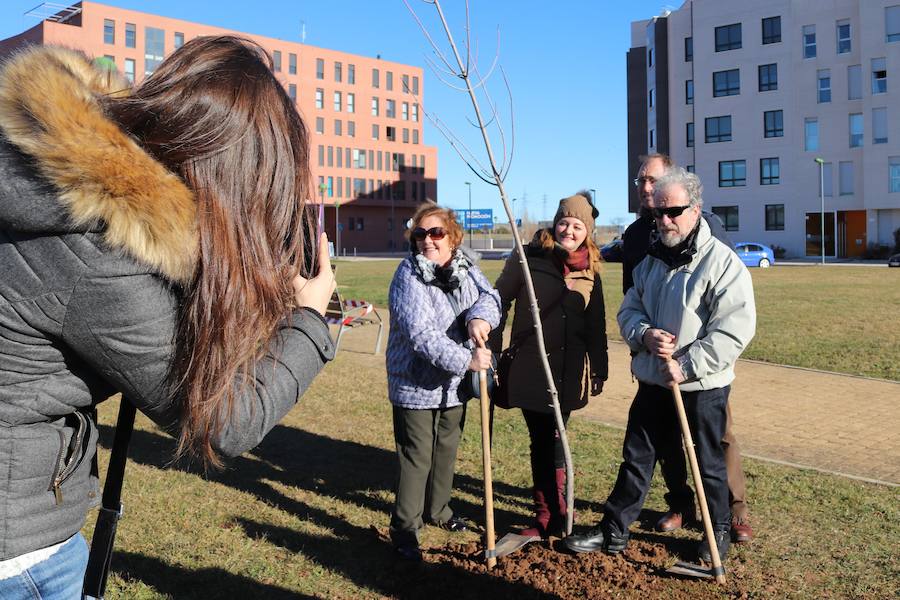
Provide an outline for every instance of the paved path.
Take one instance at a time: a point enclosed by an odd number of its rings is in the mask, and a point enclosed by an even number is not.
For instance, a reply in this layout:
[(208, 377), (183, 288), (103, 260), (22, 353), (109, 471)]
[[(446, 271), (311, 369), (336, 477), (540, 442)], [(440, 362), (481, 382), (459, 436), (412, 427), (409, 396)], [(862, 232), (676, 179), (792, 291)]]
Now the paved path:
[[(830, 472), (861, 479), (900, 486), (900, 383), (769, 364), (741, 359), (736, 367), (736, 378), (730, 398), (736, 436), (744, 456)], [(610, 356), (610, 378), (602, 394), (576, 415), (624, 429), (628, 410), (638, 384), (630, 379), (628, 347), (619, 340), (609, 344)], [(342, 351), (372, 353), (377, 326), (363, 326), (346, 332), (342, 344)], [(361, 362), (377, 368), (384, 363), (380, 360)], [(387, 309), (378, 309), (387, 324), (389, 320)], [(384, 343), (388, 341), (386, 325)]]

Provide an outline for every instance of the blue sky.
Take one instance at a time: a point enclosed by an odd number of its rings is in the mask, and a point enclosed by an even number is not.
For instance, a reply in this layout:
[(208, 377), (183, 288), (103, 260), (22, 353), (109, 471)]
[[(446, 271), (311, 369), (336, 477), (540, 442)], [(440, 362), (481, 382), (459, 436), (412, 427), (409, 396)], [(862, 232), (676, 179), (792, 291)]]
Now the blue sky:
[[(486, 71), (493, 59), (500, 29), (499, 62), (505, 70), (512, 92), (516, 139), (515, 151), (506, 181), (508, 196), (514, 197), (517, 216), (526, 208), (531, 218), (550, 218), (559, 199), (584, 188), (596, 189), (600, 216), (597, 223), (631, 222), (627, 211), (625, 54), (630, 43), (630, 22), (660, 13), (664, 5), (659, 1), (633, 0), (626, 2), (593, 1), (471, 0), (472, 39), (478, 43), (479, 62)], [(258, 0), (251, 2), (160, 0), (105, 0), (106, 4), (272, 37), (299, 41), (304, 23), (307, 44), (417, 65), (425, 68), (425, 110), (438, 115), (481, 157), (485, 157), (478, 134), (464, 119), (472, 113), (467, 96), (444, 86), (428, 68), (424, 58), (432, 52), (402, 0)], [(488, 208), (505, 221), (496, 189), (478, 180), (434, 127), (425, 122), (425, 143), (438, 147), (439, 202), (458, 209), (468, 207), (466, 180), (472, 182), (472, 208)], [(0, 5), (0, 40), (32, 27), (38, 21), (22, 14), (35, 6), (36, 0), (4, 0)], [(444, 7), (458, 40), (463, 37), (462, 0), (444, 0)], [(432, 6), (418, 0), (408, 0), (425, 23), (437, 26), (437, 17)], [(499, 76), (493, 76), (490, 89), (502, 111), (508, 118), (508, 104)], [(492, 139), (498, 149), (499, 138)]]

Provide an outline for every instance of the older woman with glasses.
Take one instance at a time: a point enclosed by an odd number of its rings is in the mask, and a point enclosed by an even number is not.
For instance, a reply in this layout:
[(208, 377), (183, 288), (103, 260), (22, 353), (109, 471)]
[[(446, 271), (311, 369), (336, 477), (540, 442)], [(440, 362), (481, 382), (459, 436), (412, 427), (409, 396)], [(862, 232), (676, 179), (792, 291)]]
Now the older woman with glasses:
[(460, 397), (457, 390), (466, 371), (479, 371), (491, 366), (491, 352), (484, 347), (489, 333), (499, 322), (500, 310), (499, 296), (477, 266), (472, 255), (461, 247), (463, 232), (451, 210), (426, 201), (414, 214), (410, 231), (411, 255), (401, 262), (390, 285), (389, 304), (391, 323), (386, 357), (389, 398), (393, 406), (393, 424), (399, 464), (395, 503), (390, 525), (391, 538), (400, 559), (421, 561), (418, 532), (426, 521), (450, 531), (464, 531), (467, 525), (449, 506), (457, 452), (465, 417), (465, 402), (470, 398)]

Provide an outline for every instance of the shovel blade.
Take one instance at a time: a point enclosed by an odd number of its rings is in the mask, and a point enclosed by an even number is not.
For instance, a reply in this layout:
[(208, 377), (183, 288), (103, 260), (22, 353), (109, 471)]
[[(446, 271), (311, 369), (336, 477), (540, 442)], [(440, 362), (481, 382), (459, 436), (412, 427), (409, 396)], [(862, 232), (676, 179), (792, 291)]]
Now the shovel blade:
[(712, 569), (703, 567), (694, 563), (678, 562), (666, 569), (666, 572), (689, 577), (702, 578), (712, 578), (713, 576)]
[(535, 541), (540, 541), (540, 536), (531, 536), (509, 533), (500, 538), (495, 547), (495, 557), (502, 557), (512, 553), (529, 543)]

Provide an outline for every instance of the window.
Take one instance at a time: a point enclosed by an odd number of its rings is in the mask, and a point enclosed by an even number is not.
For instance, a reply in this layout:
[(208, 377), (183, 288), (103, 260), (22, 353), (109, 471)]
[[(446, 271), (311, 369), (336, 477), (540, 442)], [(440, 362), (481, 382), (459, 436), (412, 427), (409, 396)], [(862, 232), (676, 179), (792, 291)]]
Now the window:
[(419, 121), (419, 106), (416, 102), (412, 106), (412, 119), (415, 123)]
[(886, 42), (895, 42), (900, 41), (900, 5), (885, 7), (885, 30)]
[(334, 62), (334, 81), (338, 83), (342, 82), (342, 62)]
[(135, 24), (131, 23), (125, 23), (125, 44), (126, 48), (136, 48), (136, 28)]
[(761, 65), (758, 68), (758, 83), (760, 92), (767, 91), (773, 91), (778, 89), (777, 63)]
[(839, 194), (843, 196), (846, 195), (853, 195), (854, 191), (854, 180), (853, 163), (850, 161), (841, 161), (839, 164)]
[[(334, 160), (333, 156), (334, 152), (334, 150), (333, 146), (328, 145), (330, 146), (327, 146), (327, 166), (329, 167), (333, 167)], [(338, 148), (338, 152), (340, 152), (340, 148)]]
[(873, 144), (883, 144), (888, 142), (888, 132), (887, 109), (886, 107), (872, 108), (872, 132)]
[(693, 41), (692, 37), (686, 37), (684, 40), (684, 58), (685, 62), (692, 62), (693, 58)]
[(762, 19), (762, 45), (781, 42), (781, 23), (780, 16), (765, 18)]
[(324, 59), (316, 58), (316, 78), (320, 80), (324, 80)]
[(318, 134), (324, 134), (325, 127), (325, 123), (324, 118), (320, 117), (316, 117), (315, 124), (315, 132)]
[(817, 99), (818, 103), (827, 103), (831, 102), (831, 86), (830, 69), (817, 70), (818, 90)]
[(862, 98), (861, 69), (861, 65), (850, 65), (848, 68), (848, 100), (856, 100)]
[(273, 66), (273, 71), (277, 73), (277, 72), (281, 72), (282, 67), (281, 64), (281, 60), (282, 56), (280, 51), (276, 50), (272, 52)]
[(185, 41), (184, 37), (184, 33), (180, 32), (174, 32), (174, 47), (176, 50), (182, 47)]
[(403, 120), (408, 120), (409, 118), (409, 105), (406, 101), (401, 104), (401, 115)]
[(872, 78), (872, 95), (887, 93), (887, 83), (886, 58), (876, 58), (871, 60)]
[(333, 103), (334, 111), (339, 112), (342, 110), (342, 96), (341, 92), (337, 91), (333, 95)]
[(736, 95), (740, 94), (740, 76), (738, 68), (732, 70), (713, 72), (713, 83), (714, 97), (718, 97)]
[(325, 149), (323, 145), (318, 145), (318, 166), (323, 167), (324, 167), (324, 165)]
[(652, 67), (653, 65), (653, 48), (649, 48), (647, 52), (648, 62), (648, 68)]
[(288, 73), (292, 75), (297, 75), (297, 55), (294, 53), (289, 53), (288, 69)]
[(418, 76), (413, 76), (412, 81), (412, 91), (415, 96), (419, 93), (419, 80)]
[(650, 148), (656, 147), (655, 146), (655, 133), (654, 129), (650, 129), (649, 131), (648, 144)]
[(385, 126), (385, 136), (388, 141), (396, 141), (396, 128), (391, 126)]
[(355, 113), (355, 93), (347, 93), (347, 99), (346, 97), (347, 105), (347, 113)]
[(315, 94), (315, 107), (318, 109), (322, 109), (324, 106), (324, 90), (320, 88), (317, 88)]
[(150, 27), (145, 27), (145, 76), (151, 75), (156, 69), (162, 61), (164, 57), (164, 38), (166, 33), (161, 29)]
[(741, 23), (728, 25), (715, 28), (715, 51), (717, 52), (738, 49), (742, 48), (742, 40)]
[(396, 118), (396, 105), (395, 101), (391, 99), (386, 99), (386, 117), (391, 118)]
[(371, 115), (376, 117), (379, 116), (379, 98), (375, 97), (372, 97), (371, 106)]
[(685, 168), (686, 171), (690, 173), (695, 173), (695, 166), (693, 165), (686, 165)]
[(127, 58), (124, 61), (124, 73), (125, 77), (129, 82), (134, 83), (135, 77), (135, 60)]
[(719, 187), (737, 187), (746, 185), (746, 160), (735, 160), (731, 161), (719, 161)]
[(726, 231), (735, 231), (739, 230), (739, 210), (737, 206), (724, 206), (716, 207), (712, 207), (712, 212), (721, 219)]
[(815, 151), (819, 149), (819, 130), (817, 118), (806, 118), (804, 124), (804, 149), (807, 151)]
[(772, 111), (764, 111), (764, 138), (783, 137), (783, 110), (776, 110)]
[(295, 103), (296, 103), (297, 97), (297, 85), (292, 83), (288, 85), (288, 94), (291, 100)]
[(685, 102), (689, 105), (693, 104), (694, 97), (694, 93), (693, 80), (686, 80), (685, 85)]
[(849, 20), (846, 19), (836, 22), (837, 48), (837, 54), (842, 54), (851, 52), (851, 29)]
[(804, 59), (815, 58), (817, 54), (817, 50), (815, 25), (807, 25), (802, 28), (803, 50), (803, 55)]
[(402, 131), (402, 142), (408, 144), (410, 139), (409, 133), (409, 129), (407, 128), (403, 128)]
[(863, 116), (861, 113), (853, 113), (849, 115), (849, 145), (851, 148), (856, 147), (861, 147), (864, 141)]
[(415, 144), (419, 144), (419, 130), (413, 128), (412, 133), (412, 143)]
[(821, 176), (824, 180), (824, 192), (822, 189), (820, 180), (819, 184), (819, 193), (827, 197), (833, 197), (833, 165), (831, 162), (827, 162), (822, 165), (822, 174)]
[(780, 183), (780, 167), (779, 158), (776, 157), (772, 158), (764, 158), (760, 159), (760, 185), (775, 185)]
[(357, 149), (353, 148), (352, 151), (352, 163), (355, 168), (362, 169), (366, 169), (366, 151), (363, 149)]
[(342, 134), (342, 122), (340, 119), (336, 119), (335, 121), (334, 119), (334, 135), (337, 136), (341, 136)]
[(649, 108), (653, 108), (654, 104), (654, 89), (650, 89), (648, 93), (648, 106)]
[(731, 115), (711, 117), (705, 119), (705, 139), (706, 143), (728, 142), (732, 140), (732, 132)]
[(379, 70), (374, 68), (372, 70), (372, 87), (376, 89), (380, 87), (380, 83)]
[(694, 122), (687, 122), (686, 125), (686, 147), (694, 147), (695, 143), (694, 126)]
[(770, 204), (765, 206), (765, 231), (780, 231), (784, 230), (784, 204)]
[(347, 123), (347, 135), (350, 137), (355, 137), (355, 121), (348, 120)]
[(348, 64), (347, 81), (348, 85), (349, 84), (355, 85), (355, 64)]
[(105, 44), (114, 45), (115, 43), (115, 21), (108, 19), (104, 19), (104, 28), (103, 32)]
[(365, 179), (359, 178), (353, 178), (353, 191), (354, 197), (359, 197), (365, 194)]
[(393, 74), (391, 71), (387, 71), (386, 74), (385, 80), (386, 88), (387, 91), (392, 91), (393, 89)]
[(900, 192), (900, 157), (889, 157), (889, 192)]
[(409, 75), (405, 74), (404, 73), (401, 77), (402, 85), (402, 90), (405, 94), (410, 92), (409, 81)]
[(376, 140), (380, 139), (379, 138), (379, 127), (376, 123), (372, 125), (371, 139)]

